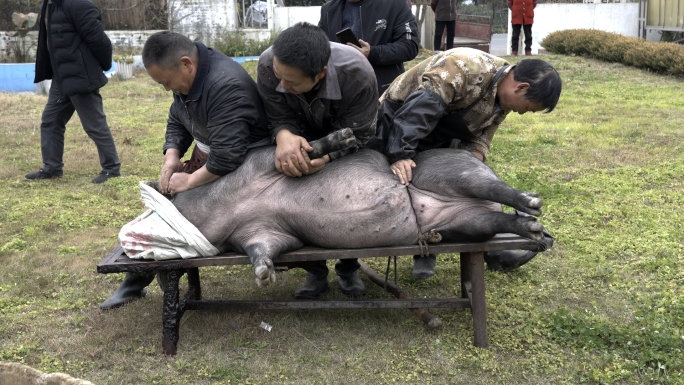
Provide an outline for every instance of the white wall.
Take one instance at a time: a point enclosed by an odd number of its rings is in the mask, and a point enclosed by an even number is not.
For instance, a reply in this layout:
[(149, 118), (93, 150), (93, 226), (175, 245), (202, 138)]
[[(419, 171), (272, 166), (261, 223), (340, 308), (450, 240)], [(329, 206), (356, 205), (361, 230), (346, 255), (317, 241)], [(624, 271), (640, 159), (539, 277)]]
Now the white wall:
[[(638, 9), (639, 3), (566, 3), (562, 4), (544, 3), (538, 4), (535, 10), (534, 23), (532, 27), (533, 42), (532, 47), (532, 53), (536, 54), (541, 47), (539, 43), (549, 34), (556, 31), (570, 29), (595, 29), (620, 34), (625, 36), (638, 37)], [(508, 43), (507, 54), (511, 52), (511, 40), (512, 28), (510, 22), (510, 12), (509, 10)], [(521, 44), (523, 44), (523, 38), (521, 33)], [(523, 47), (520, 52), (524, 51)]]
[(305, 21), (315, 25), (319, 24), (321, 6), (309, 6), (307, 7), (276, 7), (274, 10), (274, 16), (273, 21), (275, 30), (283, 30), (299, 22)]
[(146, 40), (153, 34), (160, 30), (147, 30), (145, 31), (105, 31), (112, 43), (113, 47), (130, 49), (134, 52), (141, 52)]
[[(207, 45), (211, 45), (215, 38), (220, 35), (223, 31), (228, 30), (235, 29), (237, 25), (235, 18), (236, 12), (236, 5), (235, 0), (186, 0), (181, 3), (179, 0), (169, 0), (170, 10), (170, 29), (188, 36), (192, 40), (201, 41)], [(182, 7), (174, 6), (174, 4), (182, 4)]]
[[(535, 21), (532, 28), (533, 42), (532, 51), (536, 54), (541, 47), (538, 42), (550, 33), (559, 30), (584, 28), (601, 30), (634, 37), (638, 37), (638, 3), (615, 3), (561, 4), (543, 3), (535, 7)], [(185, 0), (181, 9), (170, 7), (174, 11), (171, 16), (174, 21), (174, 30), (211, 46), (214, 39), (226, 30), (235, 28), (235, 0)], [(269, 26), (276, 31), (285, 29), (301, 21), (317, 24), (320, 17), (320, 6), (309, 7), (273, 7), (273, 14), (269, 21)], [(158, 31), (106, 31), (116, 48), (127, 47), (141, 50), (148, 36)], [(270, 37), (270, 31), (266, 29), (244, 29), (247, 38), (264, 40)], [(5, 32), (0, 32), (0, 54), (3, 54), (8, 37)], [(659, 41), (660, 35), (655, 30), (647, 34), (648, 41)], [(510, 40), (511, 32), (509, 11), (509, 27), (507, 47), (507, 53), (510, 53)], [(426, 38), (432, 39), (422, 32), (421, 45), (426, 46)], [(36, 40), (37, 31), (29, 32), (31, 40)], [(180, 0), (169, 0), (171, 6)], [(423, 25), (424, 32), (427, 26), (428, 20)], [(269, 5), (275, 2), (269, 0)]]
[[(146, 31), (105, 31), (115, 48), (126, 48), (131, 49), (134, 51), (141, 52), (145, 42), (149, 36), (159, 31), (157, 30), (148, 30)], [(27, 45), (31, 46), (31, 55), (35, 57), (35, 50), (37, 45), (38, 31), (30, 31), (25, 38)], [(4, 57), (7, 43), (10, 39), (7, 33), (0, 31), (0, 56)]]

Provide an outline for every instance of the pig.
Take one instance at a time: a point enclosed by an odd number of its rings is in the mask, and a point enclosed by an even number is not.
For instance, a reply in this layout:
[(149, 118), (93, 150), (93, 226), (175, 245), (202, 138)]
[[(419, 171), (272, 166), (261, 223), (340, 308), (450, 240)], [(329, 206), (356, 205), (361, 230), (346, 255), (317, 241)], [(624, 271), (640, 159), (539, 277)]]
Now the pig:
[[(261, 286), (276, 281), (274, 264), (280, 254), (300, 248), (306, 244), (325, 248), (344, 249), (412, 245), (428, 235), (433, 239), (436, 233), (446, 242), (485, 241), (500, 233), (513, 233), (540, 242), (544, 240), (544, 227), (534, 218), (540, 215), (543, 202), (537, 194), (516, 190), (499, 179), (489, 167), (467, 151), (455, 149), (434, 149), (419, 153), (414, 159), (416, 165), (412, 182), (407, 186), (402, 185), (391, 171), (387, 158), (379, 152), (365, 149), (335, 160), (316, 173), (299, 178), (288, 177), (276, 170), (274, 147), (262, 147), (249, 152), (243, 164), (233, 172), (211, 183), (177, 194), (171, 202), (220, 252), (232, 251), (248, 255), (253, 265), (256, 282)], [(511, 215), (502, 212), (502, 203), (528, 215)]]

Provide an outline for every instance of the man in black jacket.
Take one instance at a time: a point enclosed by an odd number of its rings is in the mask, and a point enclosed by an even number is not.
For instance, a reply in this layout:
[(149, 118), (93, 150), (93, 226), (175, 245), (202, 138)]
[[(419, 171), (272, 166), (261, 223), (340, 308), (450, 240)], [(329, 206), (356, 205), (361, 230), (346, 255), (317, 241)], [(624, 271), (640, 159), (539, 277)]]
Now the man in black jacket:
[[(194, 43), (184, 35), (168, 31), (152, 34), (143, 47), (143, 63), (149, 75), (167, 90), (173, 91), (173, 102), (170, 108), (167, 122), (166, 141), (163, 148), (165, 156), (159, 179), (160, 192), (173, 195), (211, 182), (233, 171), (242, 164), (249, 149), (270, 144), (266, 115), (255, 82), (241, 66), (228, 57), (200, 43)], [(114, 308), (145, 295), (145, 288), (153, 280), (154, 275), (128, 273), (117, 291), (99, 306), (104, 310)], [(190, 159), (184, 165), (180, 160), (194, 141), (196, 145)]]
[(77, 0), (43, 0), (39, 21), (39, 36), (36, 56), (35, 83), (52, 78), (48, 101), (42, 115), (41, 128), (41, 146), (43, 166), (36, 172), (26, 174), (26, 179), (35, 181), (63, 176), (64, 135), (67, 123), (76, 111), (87, 134), (97, 145), (102, 171), (92, 182), (101, 183), (112, 177), (120, 176), (120, 163), (113, 138), (106, 121), (99, 89), (108, 82), (102, 70), (110, 70), (112, 61), (112, 46), (110, 40), (104, 31), (99, 10), (91, 1)]
[(326, 33), (330, 41), (339, 42), (336, 33), (346, 28), (350, 28), (359, 40), (361, 47), (348, 43), (362, 53), (367, 58), (374, 70), (377, 79), (379, 96), (385, 91), (395, 78), (404, 72), (403, 63), (414, 59), (418, 52), (419, 43), (415, 18), (411, 12), (406, 0), (333, 0), (321, 6), (321, 16), (318, 24)]

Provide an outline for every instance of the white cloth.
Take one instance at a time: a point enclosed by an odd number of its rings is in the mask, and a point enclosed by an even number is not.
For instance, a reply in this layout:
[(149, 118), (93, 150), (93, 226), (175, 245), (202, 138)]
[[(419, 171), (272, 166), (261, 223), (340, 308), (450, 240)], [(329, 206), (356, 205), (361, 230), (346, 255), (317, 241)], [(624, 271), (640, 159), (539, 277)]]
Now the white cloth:
[(129, 258), (136, 259), (148, 259), (161, 260), (181, 258), (185, 259), (203, 256), (212, 256), (218, 254), (218, 250), (203, 236), (201, 232), (180, 213), (167, 198), (144, 182), (140, 182), (141, 197), (145, 205), (149, 210), (122, 227), (119, 233), (119, 240), (122, 247)]
[(210, 146), (197, 141), (195, 141), (196, 145), (199, 149), (200, 150), (206, 154), (210, 154)]

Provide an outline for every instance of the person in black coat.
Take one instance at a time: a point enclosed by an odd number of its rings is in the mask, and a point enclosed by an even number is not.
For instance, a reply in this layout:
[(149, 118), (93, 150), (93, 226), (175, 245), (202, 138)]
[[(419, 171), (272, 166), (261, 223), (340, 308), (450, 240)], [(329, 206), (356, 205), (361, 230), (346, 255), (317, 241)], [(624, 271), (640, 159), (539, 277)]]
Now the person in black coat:
[(429, 4), (435, 13), (435, 23), (434, 48), (435, 52), (440, 52), (442, 50), (441, 44), (444, 31), (446, 28), (446, 43), (445, 41), (446, 50), (449, 50), (453, 48), (455, 33), (455, 27), (457, 15), (457, 0), (434, 0)]
[(98, 8), (90, 0), (43, 0), (39, 20), (39, 32), (35, 71), (35, 83), (48, 79), (52, 79), (48, 100), (42, 115), (41, 128), (41, 146), (43, 166), (37, 171), (26, 175), (26, 179), (35, 181), (63, 176), (64, 135), (67, 123), (76, 111), (87, 134), (96, 144), (102, 171), (92, 182), (101, 183), (110, 178), (120, 176), (120, 162), (111, 132), (107, 124), (99, 89), (109, 81), (102, 72), (110, 69), (112, 64), (112, 45), (104, 30)]
[(418, 53), (419, 44), (416, 20), (405, 0), (333, 0), (321, 6), (321, 16), (318, 24), (326, 33), (331, 42), (340, 42), (336, 34), (343, 29), (350, 28), (359, 40), (361, 48), (349, 43), (347, 44), (359, 50), (367, 58), (374, 70), (377, 79), (379, 96), (385, 91), (395, 78), (404, 72), (403, 63), (414, 59)]
[[(198, 42), (194, 43), (184, 35), (168, 31), (161, 31), (150, 36), (146, 42), (142, 54), (143, 63), (150, 77), (169, 91), (173, 91), (173, 102), (169, 110), (164, 147), (164, 162), (160, 171), (159, 188), (162, 193), (173, 195), (209, 183), (233, 171), (243, 163), (249, 149), (270, 144), (267, 116), (255, 82), (243, 67), (225, 55)], [(128, 272), (116, 292), (99, 305), (102, 310), (110, 310), (147, 295), (145, 288), (154, 280), (154, 274)], [(180, 160), (195, 141), (195, 145), (190, 159), (183, 164)]]

